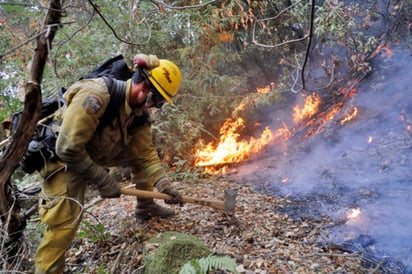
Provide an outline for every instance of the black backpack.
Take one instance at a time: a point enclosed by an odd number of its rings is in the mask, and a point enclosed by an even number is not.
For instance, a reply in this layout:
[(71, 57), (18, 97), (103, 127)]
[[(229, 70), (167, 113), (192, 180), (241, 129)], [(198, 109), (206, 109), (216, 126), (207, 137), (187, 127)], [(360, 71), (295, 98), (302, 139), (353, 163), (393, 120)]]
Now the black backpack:
[(96, 68), (86, 75), (83, 76), (78, 80), (87, 79), (105, 77), (112, 78), (125, 81), (131, 78), (133, 74), (133, 72), (128, 66), (124, 59), (123, 55), (118, 55), (114, 57), (107, 60), (101, 64), (96, 67)]
[[(50, 159), (57, 158), (54, 147), (56, 142), (57, 136), (54, 132), (53, 125), (61, 123), (52, 119), (51, 115), (62, 106), (65, 102), (62, 96), (66, 89), (64, 88), (60, 88), (58, 98), (46, 98), (42, 100), (41, 114), (39, 122), (35, 129), (34, 133), (25, 154), (19, 163), (21, 170), (30, 174), (37, 170), (39, 170), (43, 167), (45, 160)], [(22, 114), (22, 110), (13, 114), (11, 120), (12, 124), (11, 129), (11, 136), (14, 135), (18, 125), (21, 121)]]
[[(57, 133), (53, 130), (53, 126), (62, 122), (51, 119), (46, 119), (58, 110), (61, 106), (65, 104), (64, 100), (62, 96), (66, 89), (60, 88), (58, 98), (46, 98), (42, 100), (42, 104), (40, 120), (43, 122), (38, 124), (24, 156), (19, 163), (21, 170), (29, 174), (41, 170), (47, 160), (59, 159), (55, 152), (55, 145), (57, 137)], [(109, 91), (111, 91), (110, 84), (113, 79), (126, 81), (132, 77), (133, 72), (128, 66), (122, 55), (118, 55), (105, 61), (86, 75), (83, 76), (78, 80), (105, 77), (105, 80), (109, 87)], [(111, 115), (104, 115), (101, 119), (102, 123), (106, 123), (110, 117), (113, 117), (113, 113), (117, 113), (120, 103), (124, 101), (124, 94), (111, 94), (111, 98), (105, 113)], [(11, 137), (13, 135), (22, 117), (22, 111), (18, 111), (12, 115)]]

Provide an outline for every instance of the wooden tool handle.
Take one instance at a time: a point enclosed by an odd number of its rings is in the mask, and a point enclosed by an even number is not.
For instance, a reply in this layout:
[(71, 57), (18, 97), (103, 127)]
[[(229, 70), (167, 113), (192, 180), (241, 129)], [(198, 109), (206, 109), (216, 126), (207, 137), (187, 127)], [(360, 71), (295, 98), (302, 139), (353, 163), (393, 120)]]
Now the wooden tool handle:
[(121, 188), (121, 193), (125, 195), (129, 195), (136, 196), (139, 198), (143, 198), (143, 199), (147, 198), (147, 199), (151, 198), (160, 199), (166, 200), (164, 199), (168, 199), (172, 198), (168, 195), (163, 193), (158, 192), (146, 191), (134, 189)]
[[(135, 196), (139, 198), (148, 198), (161, 199), (166, 200), (172, 198), (168, 195), (163, 193), (148, 191), (134, 189), (130, 189), (122, 188), (121, 193), (125, 195), (131, 195)], [(197, 205), (208, 206), (217, 209), (221, 210), (225, 210), (225, 206), (224, 202), (206, 199), (195, 198), (189, 197), (183, 197), (182, 195), (182, 202), (184, 203), (199, 204)]]

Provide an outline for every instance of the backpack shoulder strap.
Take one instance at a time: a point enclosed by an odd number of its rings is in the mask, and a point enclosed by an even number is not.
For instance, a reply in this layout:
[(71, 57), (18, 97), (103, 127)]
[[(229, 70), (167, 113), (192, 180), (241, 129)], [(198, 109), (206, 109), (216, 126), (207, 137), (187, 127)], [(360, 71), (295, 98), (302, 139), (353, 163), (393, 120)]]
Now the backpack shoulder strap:
[(119, 115), (119, 109), (125, 101), (126, 93), (125, 95), (126, 86), (126, 82), (117, 80), (110, 77), (103, 77), (108, 89), (110, 96), (110, 100), (108, 105), (103, 115), (100, 119), (99, 127), (109, 124), (113, 119)]

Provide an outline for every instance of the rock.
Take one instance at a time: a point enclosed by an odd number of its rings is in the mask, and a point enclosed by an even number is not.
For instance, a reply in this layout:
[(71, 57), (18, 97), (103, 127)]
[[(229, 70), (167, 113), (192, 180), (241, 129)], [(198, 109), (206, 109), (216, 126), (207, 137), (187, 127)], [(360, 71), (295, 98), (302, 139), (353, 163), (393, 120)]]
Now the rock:
[[(149, 244), (150, 248), (145, 247), (143, 260), (146, 262), (143, 274), (164, 273), (169, 273), (167, 274), (179, 273), (182, 266), (191, 260), (206, 257), (211, 253), (205, 244), (195, 237), (193, 236), (175, 232), (164, 232), (149, 240)], [(157, 248), (153, 249), (153, 246), (158, 246)]]

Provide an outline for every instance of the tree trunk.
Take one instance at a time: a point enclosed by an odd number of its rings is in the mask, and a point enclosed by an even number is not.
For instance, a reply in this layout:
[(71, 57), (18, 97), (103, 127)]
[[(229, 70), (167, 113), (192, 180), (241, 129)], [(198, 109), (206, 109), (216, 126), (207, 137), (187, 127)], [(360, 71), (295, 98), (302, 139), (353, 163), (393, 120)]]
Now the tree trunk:
[[(40, 115), (42, 96), (40, 87), (45, 66), (51, 45), (54, 37), (60, 24), (61, 14), (61, 5), (60, 0), (52, 0), (50, 2), (40, 35), (37, 39), (37, 43), (29, 71), (28, 80), (25, 89), (25, 95), (24, 106), (21, 121), (10, 144), (3, 156), (0, 162), (0, 211), (3, 231), (5, 232), (2, 236), (8, 239), (2, 240), (9, 246), (18, 243), (18, 239), (20, 238), (25, 227), (25, 219), (20, 212), (19, 207), (10, 187), (10, 177), (18, 166), (19, 161), (23, 156), (30, 141)], [(14, 248), (7, 248), (7, 254), (2, 254), (2, 258), (9, 258), (8, 262), (17, 255), (15, 253), (18, 247)]]

